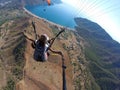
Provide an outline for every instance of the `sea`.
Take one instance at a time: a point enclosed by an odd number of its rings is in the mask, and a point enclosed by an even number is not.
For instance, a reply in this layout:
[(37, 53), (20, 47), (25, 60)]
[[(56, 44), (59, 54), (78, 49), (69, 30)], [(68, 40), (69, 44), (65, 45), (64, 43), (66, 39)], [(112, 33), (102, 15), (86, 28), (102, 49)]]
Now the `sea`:
[(40, 17), (52, 22), (56, 24), (58, 24), (62, 26), (68, 27), (69, 28), (74, 29), (74, 28), (76, 25), (75, 21), (74, 20), (74, 19), (77, 15), (78, 14), (78, 10), (77, 10), (73, 7), (66, 3), (59, 3), (61, 4), (57, 4), (47, 5), (48, 4), (42, 5), (32, 5), (34, 6), (30, 5), (26, 5), (25, 8), (30, 12), (33, 14), (34, 14)]

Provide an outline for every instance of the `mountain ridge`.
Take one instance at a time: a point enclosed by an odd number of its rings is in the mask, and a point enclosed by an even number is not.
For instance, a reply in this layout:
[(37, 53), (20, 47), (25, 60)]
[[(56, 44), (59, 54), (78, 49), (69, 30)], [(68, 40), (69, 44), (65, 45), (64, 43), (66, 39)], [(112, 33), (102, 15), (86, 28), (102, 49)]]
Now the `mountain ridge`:
[[(85, 51), (85, 55), (88, 61), (89, 59), (90, 63), (90, 66), (89, 66), (91, 70), (89, 70), (93, 73), (92, 74), (95, 78), (97, 83), (101, 86), (101, 90), (102, 89), (106, 88), (106, 90), (111, 90), (120, 89), (120, 81), (119, 77), (120, 78), (119, 74), (120, 58), (119, 54), (120, 50), (120, 44), (116, 41), (111, 38), (105, 31), (106, 30), (102, 30), (102, 28), (98, 28), (97, 30), (94, 28), (96, 28), (99, 26), (95, 27), (97, 25), (96, 23), (92, 23), (94, 26), (91, 25), (90, 21), (89, 21), (86, 19), (79, 18), (79, 22), (77, 21), (79, 23), (77, 27), (76, 28), (77, 31), (80, 36), (84, 37), (84, 38), (88, 43), (89, 41), (89, 47), (87, 44)], [(94, 35), (94, 32), (97, 32), (100, 31), (100, 33), (95, 33)], [(80, 27), (81, 25), (80, 23), (82, 23), (82, 28)], [(115, 69), (118, 68), (117, 70)], [(106, 82), (107, 84), (104, 83)], [(92, 28), (90, 27), (92, 26)], [(87, 26), (87, 30), (86, 28)], [(99, 39), (98, 37), (99, 35)], [(96, 66), (96, 70), (95, 68)], [(107, 80), (108, 78), (108, 82)], [(99, 29), (101, 30), (98, 30)], [(105, 77), (107, 78), (104, 78)]]
[[(17, 2), (14, 0), (11, 1), (13, 2), (7, 6), (6, 9), (3, 7), (5, 11), (1, 13), (2, 16), (4, 12), (7, 13), (5, 18), (3, 15), (2, 17), (4, 17), (2, 20), (3, 21), (0, 25), (0, 50), (0, 72), (2, 72), (0, 79), (1, 80), (0, 84), (0, 88), (4, 90), (44, 90), (42, 89), (51, 90), (62, 90), (62, 77), (61, 64), (61, 60), (60, 56), (52, 54), (50, 56), (48, 61), (44, 63), (36, 62), (33, 58), (33, 53), (34, 51), (31, 46), (31, 42), (25, 38), (25, 35), (33, 39), (34, 39), (34, 32), (31, 24), (32, 20), (36, 22), (37, 33), (41, 35), (42, 34), (46, 33), (50, 38), (54, 37), (59, 30), (59, 26), (54, 25), (50, 23), (32, 16), (25, 12), (21, 9), (23, 6), (21, 2), (21, 1), (12, 6), (11, 4)], [(66, 71), (67, 89), (70, 90), (119, 90), (120, 88), (120, 55), (119, 57), (120, 49), (120, 44), (112, 39), (99, 25), (86, 19), (82, 18), (76, 18), (75, 20), (77, 24), (75, 28), (77, 30), (75, 31), (71, 31), (67, 29), (64, 33), (62, 33), (58, 39), (55, 42), (52, 48), (56, 50), (62, 50), (65, 56), (65, 63), (67, 67)], [(13, 14), (12, 14), (8, 16), (8, 13), (12, 13), (13, 12), (17, 12)], [(12, 8), (9, 9), (8, 11), (8, 6)]]

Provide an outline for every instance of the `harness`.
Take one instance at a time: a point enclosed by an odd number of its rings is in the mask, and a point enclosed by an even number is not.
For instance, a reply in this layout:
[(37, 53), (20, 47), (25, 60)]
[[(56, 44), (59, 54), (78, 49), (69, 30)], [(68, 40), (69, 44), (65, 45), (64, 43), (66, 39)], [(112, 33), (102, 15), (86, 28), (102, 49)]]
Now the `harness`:
[(35, 45), (34, 58), (36, 61), (45, 61), (45, 57), (47, 56), (45, 56), (47, 52), (47, 50), (49, 46), (49, 45), (46, 44), (45, 46), (42, 46), (38, 40)]

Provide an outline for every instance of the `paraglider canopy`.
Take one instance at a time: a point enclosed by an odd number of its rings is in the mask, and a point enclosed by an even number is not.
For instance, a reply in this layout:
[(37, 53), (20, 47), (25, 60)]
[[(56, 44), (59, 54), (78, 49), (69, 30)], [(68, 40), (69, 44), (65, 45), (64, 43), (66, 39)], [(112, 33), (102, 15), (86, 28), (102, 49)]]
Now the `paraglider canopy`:
[(51, 0), (43, 0), (43, 2), (45, 2), (49, 5), (51, 5)]
[(50, 0), (46, 0), (49, 6), (50, 4), (51, 6), (51, 1)]

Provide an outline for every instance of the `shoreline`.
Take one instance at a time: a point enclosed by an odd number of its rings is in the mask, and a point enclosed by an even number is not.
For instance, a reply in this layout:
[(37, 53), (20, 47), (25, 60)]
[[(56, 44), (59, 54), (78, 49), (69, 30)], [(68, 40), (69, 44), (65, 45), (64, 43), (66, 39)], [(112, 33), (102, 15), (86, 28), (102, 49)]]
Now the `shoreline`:
[(76, 30), (65, 26), (63, 26), (59, 24), (57, 24), (44, 18), (38, 16), (34, 14), (29, 11), (24, 7), (23, 6), (23, 10), (28, 14), (36, 18), (44, 21), (48, 23), (49, 24), (56, 26), (59, 28), (66, 28), (66, 29), (75, 31)]

